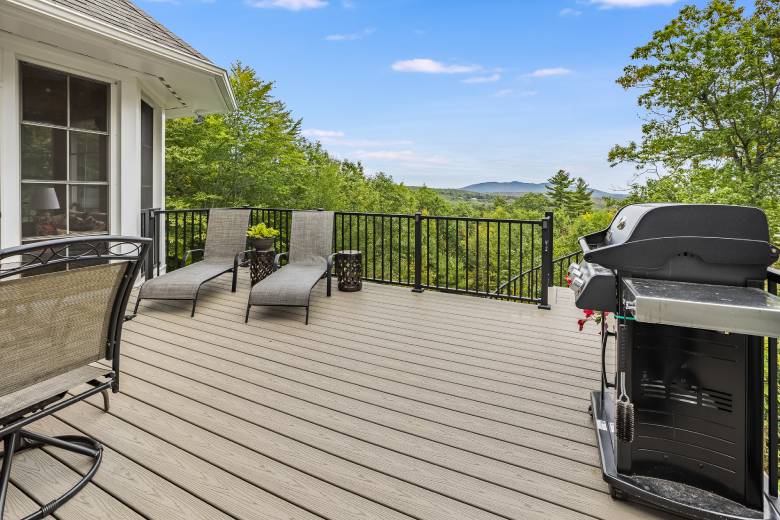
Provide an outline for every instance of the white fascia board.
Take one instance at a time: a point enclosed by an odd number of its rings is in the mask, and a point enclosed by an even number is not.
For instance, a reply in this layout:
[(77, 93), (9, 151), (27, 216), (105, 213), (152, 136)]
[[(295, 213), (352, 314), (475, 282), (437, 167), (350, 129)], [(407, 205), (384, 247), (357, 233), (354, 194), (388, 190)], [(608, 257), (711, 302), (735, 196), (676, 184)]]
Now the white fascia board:
[(169, 61), (195, 69), (212, 76), (220, 91), (226, 110), (234, 110), (236, 106), (236, 101), (229, 83), (227, 70), (212, 63), (180, 51), (137, 36), (129, 32), (83, 14), (75, 10), (44, 0), (0, 0), (0, 7), (3, 3), (24, 11), (49, 18), (79, 30), (87, 31), (93, 34), (136, 49), (161, 59)]

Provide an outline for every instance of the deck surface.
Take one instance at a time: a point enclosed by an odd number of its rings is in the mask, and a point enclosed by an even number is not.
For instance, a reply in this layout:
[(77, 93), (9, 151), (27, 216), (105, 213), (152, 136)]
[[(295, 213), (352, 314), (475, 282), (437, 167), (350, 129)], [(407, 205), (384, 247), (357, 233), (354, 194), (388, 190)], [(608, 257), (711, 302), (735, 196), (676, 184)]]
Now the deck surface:
[[(99, 398), (81, 403), (40, 422), (33, 429), (52, 434), (83, 432), (99, 439), (106, 447), (104, 461), (92, 484), (53, 516), (59, 519), (352, 519), (654, 519), (663, 517), (651, 510), (611, 500), (600, 473), (595, 437), (587, 411), (590, 390), (598, 386), (600, 361), (596, 329), (577, 332), (577, 312), (566, 289), (554, 290), (551, 311), (539, 311), (535, 306), (432, 292), (413, 294), (410, 289), (366, 283), (362, 292), (324, 294), (324, 282), (314, 290), (310, 326), (303, 324), (303, 309), (252, 309), (249, 325), (243, 322), (249, 275), (242, 271), (238, 293), (231, 294), (227, 275), (204, 286), (195, 319), (189, 318), (189, 302), (145, 302), (123, 333), (121, 394), (112, 396), (110, 413), (101, 411)], [(49, 449), (20, 453), (15, 462), (6, 520), (15, 520), (68, 487), (87, 466), (77, 456)]]

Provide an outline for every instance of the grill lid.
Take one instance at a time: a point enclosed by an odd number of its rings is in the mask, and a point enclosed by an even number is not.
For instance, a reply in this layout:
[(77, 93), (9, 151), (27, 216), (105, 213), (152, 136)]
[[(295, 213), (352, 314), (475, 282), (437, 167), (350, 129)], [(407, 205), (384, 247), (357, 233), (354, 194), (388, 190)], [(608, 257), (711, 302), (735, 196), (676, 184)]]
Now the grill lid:
[(765, 279), (766, 267), (778, 260), (778, 249), (769, 243), (769, 231), (766, 216), (760, 209), (740, 206), (697, 204), (638, 204), (624, 207), (616, 215), (608, 229), (579, 238), (585, 260), (627, 274), (662, 279), (736, 285), (745, 285), (748, 281)]

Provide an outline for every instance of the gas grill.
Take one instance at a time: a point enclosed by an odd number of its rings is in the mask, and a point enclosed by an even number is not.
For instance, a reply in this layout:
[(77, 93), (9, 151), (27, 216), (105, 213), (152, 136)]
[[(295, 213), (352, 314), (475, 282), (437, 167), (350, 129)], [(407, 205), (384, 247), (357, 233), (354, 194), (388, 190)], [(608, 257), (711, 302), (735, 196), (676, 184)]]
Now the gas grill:
[[(621, 208), (608, 229), (580, 238), (584, 260), (568, 269), (577, 307), (614, 313), (616, 320), (616, 371), (613, 383), (603, 373), (601, 390), (593, 392), (591, 409), (598, 437), (604, 475), (614, 498), (631, 498), (693, 519), (737, 519), (780, 518), (764, 501), (763, 444), (763, 400), (764, 337), (780, 337), (780, 298), (764, 291), (768, 266), (778, 260), (778, 249), (770, 244), (766, 216), (756, 208), (719, 205), (641, 204)], [(606, 353), (607, 335), (605, 330), (602, 355)]]

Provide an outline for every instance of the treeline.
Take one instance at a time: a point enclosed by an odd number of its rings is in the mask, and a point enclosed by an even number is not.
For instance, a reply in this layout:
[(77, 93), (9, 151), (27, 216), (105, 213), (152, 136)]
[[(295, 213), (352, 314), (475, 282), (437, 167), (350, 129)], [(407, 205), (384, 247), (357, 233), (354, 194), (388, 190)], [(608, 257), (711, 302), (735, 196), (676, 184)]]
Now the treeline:
[(230, 78), (239, 109), (227, 115), (209, 115), (201, 122), (188, 118), (169, 121), (166, 132), (167, 204), (169, 208), (237, 207), (243, 205), (286, 208), (325, 208), (337, 211), (345, 211), (412, 214), (419, 211), (426, 215), (538, 219), (548, 210), (555, 210), (557, 235), (556, 252), (565, 253), (576, 247), (577, 232), (592, 230), (609, 222), (615, 208), (593, 211), (590, 191), (583, 179), (573, 179), (563, 170), (551, 178), (552, 190), (547, 194), (529, 193), (511, 199), (499, 196), (476, 205), (468, 201), (450, 202), (434, 190), (426, 187), (412, 188), (396, 182), (386, 173), (367, 175), (361, 163), (333, 158), (318, 142), (311, 142), (301, 135), (301, 120), (295, 119), (284, 103), (272, 95), (273, 84), (260, 79), (250, 67), (237, 63), (232, 66)]

